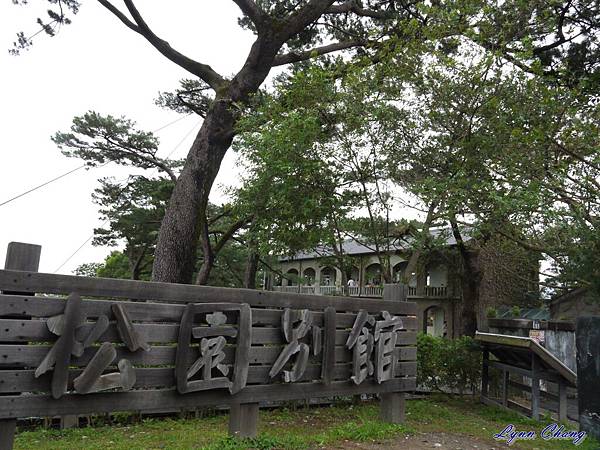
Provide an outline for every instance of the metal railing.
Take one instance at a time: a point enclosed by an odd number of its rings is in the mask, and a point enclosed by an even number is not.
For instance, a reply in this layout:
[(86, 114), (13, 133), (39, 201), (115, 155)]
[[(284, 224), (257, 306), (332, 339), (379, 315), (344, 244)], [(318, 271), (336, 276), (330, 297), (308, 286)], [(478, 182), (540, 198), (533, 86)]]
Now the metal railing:
[[(341, 287), (334, 285), (330, 285), (320, 286), (316, 285), (312, 286), (273, 286), (272, 290), (278, 292), (307, 294), (318, 295), (342, 295), (354, 297), (364, 296), (365, 297), (382, 297), (384, 289), (380, 286), (362, 286), (364, 287), (354, 286)], [(422, 297), (431, 298), (447, 298), (449, 294), (448, 288), (444, 286), (428, 286), (424, 287), (423, 292), (419, 293), (417, 288), (409, 286), (408, 291), (408, 298), (418, 298)]]

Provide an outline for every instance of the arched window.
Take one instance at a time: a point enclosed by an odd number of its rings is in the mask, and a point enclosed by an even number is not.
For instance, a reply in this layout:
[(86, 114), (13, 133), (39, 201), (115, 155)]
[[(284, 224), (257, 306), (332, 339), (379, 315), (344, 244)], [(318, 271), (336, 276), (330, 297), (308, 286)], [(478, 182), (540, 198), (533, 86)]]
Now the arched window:
[(374, 286), (378, 286), (382, 284), (382, 276), (381, 265), (378, 263), (373, 263), (365, 268), (365, 285), (368, 286), (370, 285)]
[(299, 282), (299, 275), (298, 270), (294, 269), (290, 269), (286, 272), (287, 286), (298, 286)]
[(303, 272), (303, 284), (309, 286), (313, 286), (315, 282), (316, 277), (316, 273), (314, 269), (312, 268), (305, 268)]
[(322, 286), (334, 286), (336, 282), (336, 273), (335, 269), (329, 266), (322, 268), (320, 274), (320, 281)]

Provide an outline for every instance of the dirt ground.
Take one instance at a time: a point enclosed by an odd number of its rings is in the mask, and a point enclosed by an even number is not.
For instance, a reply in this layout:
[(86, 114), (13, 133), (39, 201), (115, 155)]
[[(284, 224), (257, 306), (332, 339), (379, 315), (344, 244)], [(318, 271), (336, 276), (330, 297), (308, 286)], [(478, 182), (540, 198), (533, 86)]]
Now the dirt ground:
[[(481, 449), (488, 450), (496, 450), (509, 447), (504, 444), (490, 440), (489, 441), (462, 435), (447, 433), (421, 433), (404, 437), (382, 443), (365, 443), (345, 442), (329, 448), (332, 450), (401, 450), (421, 450), (428, 449), (461, 450)], [(519, 449), (518, 444), (514, 444), (509, 448), (514, 449)]]

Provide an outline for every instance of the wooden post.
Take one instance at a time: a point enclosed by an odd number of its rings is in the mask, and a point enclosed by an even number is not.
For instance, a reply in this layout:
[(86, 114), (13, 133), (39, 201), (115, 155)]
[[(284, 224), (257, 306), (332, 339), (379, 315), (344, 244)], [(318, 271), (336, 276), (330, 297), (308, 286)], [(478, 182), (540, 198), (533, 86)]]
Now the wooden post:
[(229, 434), (232, 436), (242, 438), (252, 438), (257, 436), (257, 430), (259, 407), (258, 403), (235, 403), (230, 406), (229, 429)]
[(532, 382), (531, 395), (531, 408), (532, 418), (535, 420), (539, 420), (540, 414), (540, 381), (539, 374), (540, 370), (539, 363), (537, 355), (532, 354), (531, 367)]
[[(405, 393), (393, 392), (380, 395), (381, 402), (380, 407), (380, 419), (389, 423), (403, 423), (405, 419)], [(383, 291), (383, 300), (390, 301), (407, 301), (408, 290), (408, 286), (396, 283), (394, 284), (385, 284)]]
[(385, 284), (383, 291), (383, 300), (390, 301), (407, 301), (408, 290), (408, 286), (403, 284)]
[(594, 316), (582, 316), (577, 318), (576, 333), (577, 361), (577, 383), (580, 431), (586, 431), (590, 437), (600, 441), (600, 389), (598, 389), (598, 374), (600, 358), (600, 315)]
[(79, 416), (75, 415), (69, 415), (67, 416), (63, 416), (59, 419), (61, 419), (60, 424), (60, 428), (63, 429), (77, 428), (79, 424)]
[(5, 420), (0, 420), (0, 450), (12, 450), (13, 446), (16, 426), (16, 419), (7, 419)]
[(558, 409), (559, 421), (563, 422), (567, 422), (568, 401), (567, 390), (567, 386), (565, 382), (561, 377), (558, 383), (558, 392), (559, 396), (558, 403)]
[[(41, 246), (37, 245), (16, 242), (12, 242), (8, 244), (4, 268), (7, 270), (38, 271), (41, 251)], [(0, 421), (0, 450), (7, 450), (13, 448), (15, 429), (16, 431), (16, 419), (4, 419)], [(3, 294), (22, 295), (29, 296), (34, 294), (18, 292), (6, 291)]]
[(381, 394), (380, 417), (385, 422), (398, 424), (404, 422), (405, 418), (405, 393), (401, 392), (394, 392), (388, 393)]
[(37, 245), (15, 242), (8, 243), (4, 270), (16, 270), (37, 272), (39, 268), (39, 263), (41, 251), (41, 246)]
[(508, 392), (509, 386), (510, 372), (506, 370), (503, 370), (502, 375), (502, 402), (503, 406), (507, 407), (508, 405)]
[(483, 350), (482, 365), (482, 374), (481, 397), (483, 398), (488, 398), (489, 382), (489, 350), (485, 346)]

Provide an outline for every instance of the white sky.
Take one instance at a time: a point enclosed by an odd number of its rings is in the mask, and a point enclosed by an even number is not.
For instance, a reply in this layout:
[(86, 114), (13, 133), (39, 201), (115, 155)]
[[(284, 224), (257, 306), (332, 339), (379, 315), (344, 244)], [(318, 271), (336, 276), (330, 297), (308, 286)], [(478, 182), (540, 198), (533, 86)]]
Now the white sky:
[[(54, 132), (68, 130), (73, 117), (92, 109), (104, 114), (123, 115), (135, 120), (141, 129), (154, 130), (178, 118), (177, 114), (159, 109), (153, 102), (158, 92), (175, 88), (180, 78), (192, 76), (162, 56), (141, 37), (127, 28), (95, 1), (86, 0), (70, 26), (65, 27), (53, 38), (40, 34), (31, 49), (17, 57), (7, 54), (18, 30), (33, 34), (37, 29), (34, 19), (45, 14), (47, 3), (42, 0), (18, 7), (9, 2), (0, 2), (0, 121), (2, 128), (0, 139), (0, 203), (26, 190), (80, 165), (81, 160), (64, 157), (49, 138)], [(0, 208), (0, 265), (4, 262), (7, 243), (17, 241), (43, 245), (39, 271), (53, 273), (101, 224), (96, 206), (90, 199), (99, 177), (112, 176), (123, 179), (129, 174), (126, 168), (111, 164), (101, 169), (81, 170)], [(242, 65), (253, 39), (252, 34), (239, 28), (236, 21), (240, 14), (233, 1), (215, 0), (190, 1), (172, 0), (168, 2), (148, 1), (139, 2), (142, 13), (155, 32), (184, 54), (208, 64), (226, 76), (235, 73)], [(194, 126), (199, 127), (198, 117), (190, 116), (157, 133), (161, 140), (160, 155), (166, 156)], [(87, 244), (57, 273), (70, 273), (83, 262), (102, 261), (111, 249)], [(237, 178), (234, 155), (230, 151), (217, 179), (218, 186), (234, 183)], [(196, 133), (192, 133), (171, 156), (175, 158), (185, 156)], [(212, 201), (219, 201), (221, 195), (215, 191)]]
[[(34, 1), (28, 6), (15, 6), (8, 2), (0, 2), (0, 121), (2, 125), (0, 159), (0, 203), (30, 188), (80, 165), (81, 160), (64, 157), (49, 138), (55, 131), (67, 131), (73, 117), (91, 109), (108, 114), (125, 115), (137, 121), (141, 129), (154, 130), (178, 118), (177, 114), (162, 110), (152, 103), (159, 90), (173, 89), (181, 77), (193, 77), (163, 57), (139, 36), (124, 26), (95, 1), (85, 1), (78, 15), (52, 39), (40, 34), (31, 49), (16, 57), (7, 54), (17, 31), (36, 32), (35, 19), (46, 11), (47, 1)], [(102, 176), (127, 177), (127, 169), (111, 164), (101, 169), (81, 170), (0, 208), (0, 265), (4, 261), (7, 244), (12, 240), (42, 245), (40, 271), (53, 272), (84, 242), (101, 223), (96, 205), (91, 202), (91, 194)], [(234, 2), (219, 0), (189, 1), (170, 0), (168, 7), (165, 2), (143, 1), (142, 12), (155, 31), (183, 53), (210, 64), (222, 74), (231, 75), (241, 66), (252, 42), (252, 34), (241, 30), (237, 24), (238, 10)], [(200, 120), (190, 116), (158, 133), (161, 140), (160, 154), (166, 156)], [(89, 242), (59, 273), (69, 273), (81, 263), (102, 260), (111, 250), (105, 247), (93, 247)], [(229, 154), (216, 182), (226, 184), (235, 179), (234, 157)], [(171, 157), (184, 157), (196, 133), (192, 133)]]

